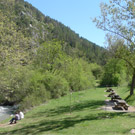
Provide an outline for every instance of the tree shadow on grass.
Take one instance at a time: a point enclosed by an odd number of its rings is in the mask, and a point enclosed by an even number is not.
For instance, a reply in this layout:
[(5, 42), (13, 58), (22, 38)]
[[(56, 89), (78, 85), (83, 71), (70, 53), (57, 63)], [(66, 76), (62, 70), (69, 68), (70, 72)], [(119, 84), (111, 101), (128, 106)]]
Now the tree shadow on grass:
[(76, 112), (82, 111), (86, 109), (94, 109), (99, 108), (99, 107), (104, 105), (106, 103), (102, 100), (98, 100), (100, 101), (91, 100), (93, 101), (87, 101), (79, 103), (77, 103), (73, 105), (69, 106), (71, 105), (65, 106), (60, 106), (53, 109), (47, 110), (42, 111), (35, 114), (33, 115), (36, 117), (43, 116), (50, 117), (60, 115), (65, 113)]
[[(65, 129), (72, 127), (75, 127), (76, 124), (79, 124), (83, 122), (89, 121), (91, 122), (95, 120), (100, 120), (98, 121), (102, 120), (102, 121), (106, 119), (110, 119), (114, 118), (118, 116), (121, 116), (125, 113), (106, 113), (102, 112), (102, 113), (86, 115), (87, 116), (82, 116), (68, 117), (61, 119), (62, 118), (50, 120), (42, 120), (36, 123), (35, 122), (31, 125), (27, 126), (22, 127), (24, 128), (16, 129), (10, 132), (11, 135), (16, 135), (27, 134), (25, 135), (34, 134), (43, 134), (41, 133), (51, 131), (53, 132), (57, 132), (62, 130)], [(8, 132), (3, 132), (2, 135), (6, 135), (7, 133)]]
[[(76, 124), (80, 124), (87, 121), (93, 122), (92, 121), (101, 121), (108, 119), (112, 119), (118, 116), (129, 117), (131, 117), (127, 115), (123, 115), (127, 113), (123, 112), (102, 112), (92, 113), (92, 110), (94, 110), (104, 105), (104, 101), (100, 100), (99, 101), (93, 100), (89, 101), (86, 101), (81, 103), (77, 103), (73, 105), (72, 112), (79, 112), (84, 110), (85, 109), (90, 109), (90, 113), (85, 115), (75, 115), (77, 116), (71, 115), (71, 116), (69, 115), (65, 117), (65, 116), (62, 118), (58, 116), (60, 115), (69, 112), (70, 106), (60, 106), (53, 109), (45, 110), (41, 112), (36, 113), (29, 117), (26, 117), (24, 120), (28, 118), (28, 119), (33, 120), (33, 123), (30, 123), (30, 125), (23, 126), (21, 129), (21, 127), (17, 127), (17, 129), (14, 129), (9, 133), (5, 131), (4, 130), (2, 134), (1, 135), (11, 134), (9, 135), (19, 135), (40, 134), (47, 132), (58, 132), (65, 129), (71, 128), (76, 126)], [(34, 118), (39, 118), (38, 122), (34, 121)], [(53, 117), (53, 116), (57, 116), (58, 117)], [(42, 118), (44, 119), (40, 120)], [(44, 118), (45, 117), (45, 120)]]
[(131, 96), (132, 95), (128, 95), (125, 99), (126, 101), (129, 100), (129, 99)]

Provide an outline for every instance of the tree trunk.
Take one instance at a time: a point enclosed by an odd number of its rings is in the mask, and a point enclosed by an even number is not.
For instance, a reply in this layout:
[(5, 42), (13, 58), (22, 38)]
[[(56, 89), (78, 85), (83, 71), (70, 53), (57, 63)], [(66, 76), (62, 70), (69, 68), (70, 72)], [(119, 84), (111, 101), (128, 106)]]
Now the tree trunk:
[(134, 70), (132, 78), (132, 82), (130, 90), (130, 96), (134, 94), (134, 90), (135, 80), (135, 72)]

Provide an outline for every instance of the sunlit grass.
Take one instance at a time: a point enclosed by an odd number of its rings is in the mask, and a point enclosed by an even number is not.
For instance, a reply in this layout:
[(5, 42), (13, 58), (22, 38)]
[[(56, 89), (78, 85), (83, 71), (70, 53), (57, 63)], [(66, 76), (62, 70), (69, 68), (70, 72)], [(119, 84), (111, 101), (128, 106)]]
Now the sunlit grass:
[[(135, 114), (133, 113), (110, 112), (103, 110), (99, 109), (104, 105), (104, 102), (106, 98), (104, 95), (108, 94), (104, 92), (105, 88), (96, 88), (80, 92), (70, 93), (66, 96), (59, 99), (52, 100), (47, 103), (34, 108), (30, 111), (26, 113), (25, 118), (17, 123), (16, 125), (12, 126), (8, 125), (4, 127), (0, 127), (0, 133), (3, 135), (7, 134), (10, 135), (124, 135), (122, 134), (128, 135), (131, 129), (135, 127), (134, 123), (135, 119)], [(114, 88), (124, 97), (126, 92), (126, 88), (122, 92), (122, 88), (117, 88), (119, 89)], [(8, 121), (7, 119), (6, 124)]]

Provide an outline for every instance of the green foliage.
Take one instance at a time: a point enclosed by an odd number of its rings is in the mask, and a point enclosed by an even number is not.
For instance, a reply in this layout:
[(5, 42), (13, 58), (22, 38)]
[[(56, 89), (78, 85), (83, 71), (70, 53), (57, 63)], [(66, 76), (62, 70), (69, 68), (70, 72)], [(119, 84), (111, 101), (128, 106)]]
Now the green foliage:
[[(66, 42), (67, 43), (66, 50), (65, 50), (67, 54), (72, 55), (70, 56), (74, 55), (78, 57), (84, 58), (83, 57), (87, 60), (91, 62), (95, 62), (101, 65), (104, 65), (106, 60), (107, 51), (104, 48), (100, 47), (93, 43), (81, 37), (81, 39), (78, 34), (74, 34), (76, 33), (70, 29), (59, 22), (53, 20), (49, 18), (46, 18), (45, 22), (50, 22), (54, 25), (54, 29), (52, 30), (53, 34), (54, 37), (60, 40), (62, 40)], [(69, 48), (71, 47), (72, 49)]]
[[(66, 66), (64, 70), (65, 72), (63, 73), (66, 79), (68, 80), (71, 90), (76, 91), (85, 89), (89, 88), (93, 86), (95, 82), (94, 81), (95, 79), (91, 71), (90, 65), (86, 62), (82, 60), (78, 59), (70, 60), (70, 58), (67, 62), (66, 60)], [(68, 65), (67, 63), (68, 61)]]
[(33, 71), (31, 78), (29, 80), (29, 84), (28, 88), (27, 93), (23, 99), (21, 103), (21, 108), (23, 108), (23, 109), (35, 106), (47, 101), (48, 99), (53, 98), (57, 98), (62, 96), (66, 94), (69, 90), (69, 86), (66, 80), (59, 75), (57, 74), (52, 73), (48, 71), (47, 70), (44, 74), (38, 71)]
[(46, 90), (46, 88), (44, 84), (42, 82), (44, 78), (44, 75), (39, 72), (35, 71), (32, 71), (31, 73), (31, 77), (26, 79), (28, 80), (27, 90), (27, 93), (25, 93), (25, 97), (23, 97), (20, 103), (21, 103), (21, 104), (20, 108), (24, 109), (32, 107), (40, 104), (47, 101), (50, 97), (50, 92)]
[(109, 48), (111, 48), (111, 51), (113, 51), (113, 55), (118, 58), (125, 61), (129, 67), (129, 69), (132, 73), (132, 81), (130, 91), (130, 95), (134, 94), (135, 78), (135, 55), (135, 42), (134, 37), (135, 29), (134, 25), (135, 13), (135, 1), (133, 0), (122, 0), (124, 1), (118, 0), (111, 0), (107, 3), (101, 3), (100, 7), (101, 9), (101, 16), (98, 17), (93, 20), (96, 24), (97, 27), (103, 30), (108, 32), (107, 37)]
[[(5, 70), (2, 70), (0, 73), (1, 76), (0, 81), (0, 92), (5, 100), (6, 101), (13, 103), (13, 104), (16, 103), (20, 102), (22, 98), (26, 96), (27, 92), (28, 85), (28, 81), (30, 76), (28, 73), (29, 73), (29, 70), (28, 69), (24, 67), (24, 68), (20, 66), (20, 67), (16, 68), (18, 67), (11, 67), (11, 66)], [(3, 102), (5, 101), (1, 102), (1, 103), (5, 103)]]
[(126, 78), (126, 70), (125, 63), (123, 61), (116, 59), (111, 59), (111, 61), (110, 59), (106, 65), (105, 65), (104, 69), (104, 73), (102, 78), (101, 81), (100, 85), (103, 86), (108, 86), (106, 85), (111, 86), (117, 86), (123, 84), (127, 81)]
[(96, 80), (100, 74), (100, 66), (93, 64), (88, 63), (93, 62), (103, 64), (106, 62), (102, 55), (107, 51), (103, 48), (101, 48), (90, 42), (85, 39), (79, 37), (79, 35), (74, 32), (67, 27), (60, 23), (50, 18), (45, 16), (41, 13), (35, 8), (33, 6), (22, 0), (0, 0), (0, 17), (1, 15), (0, 24), (0, 96), (0, 104), (10, 105), (19, 104), (21, 109), (26, 109), (43, 103), (52, 98), (58, 98), (65, 95), (71, 91), (78, 91), (90, 88), (95, 85), (95, 76)]
[(63, 54), (62, 50), (61, 49), (61, 43), (57, 41), (51, 41), (53, 42), (49, 41), (51, 42), (45, 42), (38, 48), (36, 57), (35, 58), (35, 65), (39, 67), (37, 68), (42, 68), (44, 70), (51, 70), (55, 68), (59, 65), (61, 60), (62, 60)]
[(91, 63), (91, 69), (93, 74), (96, 79), (100, 79), (102, 75), (102, 71), (103, 73), (102, 68), (101, 66), (96, 64), (97, 63), (93, 63), (92, 65)]
[(57, 98), (63, 96), (67, 94), (69, 90), (69, 86), (67, 80), (63, 77), (58, 74), (56, 73), (58, 72), (54, 73), (47, 72), (45, 73), (45, 77), (43, 81), (43, 82), (46, 88), (50, 93), (51, 94), (51, 98)]
[(16, 29), (22, 32), (25, 37), (28, 37), (32, 39), (31, 43), (36, 46), (44, 42), (45, 41), (49, 41), (53, 39), (57, 39), (66, 43), (66, 47), (63, 43), (62, 46), (64, 51), (71, 56), (84, 58), (88, 61), (97, 63), (103, 65), (105, 64), (106, 58), (106, 52), (107, 52), (104, 48), (100, 47), (93, 43), (83, 38), (80, 38), (78, 34), (77, 34), (68, 27), (65, 26), (61, 23), (47, 16), (45, 16), (39, 11), (30, 4), (26, 2), (23, 1), (25, 0), (14, 0), (10, 1), (6, 0), (7, 1), (2, 0), (0, 4), (1, 5), (2, 5), (0, 9), (10, 20), (16, 24)]

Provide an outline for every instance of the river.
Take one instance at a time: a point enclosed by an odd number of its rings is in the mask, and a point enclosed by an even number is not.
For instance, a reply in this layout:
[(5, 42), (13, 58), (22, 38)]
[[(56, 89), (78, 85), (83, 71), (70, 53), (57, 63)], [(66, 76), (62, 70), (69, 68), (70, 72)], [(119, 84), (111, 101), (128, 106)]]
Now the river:
[(0, 121), (2, 121), (8, 118), (9, 116), (10, 118), (10, 114), (11, 115), (13, 111), (13, 107), (9, 106), (0, 106)]

